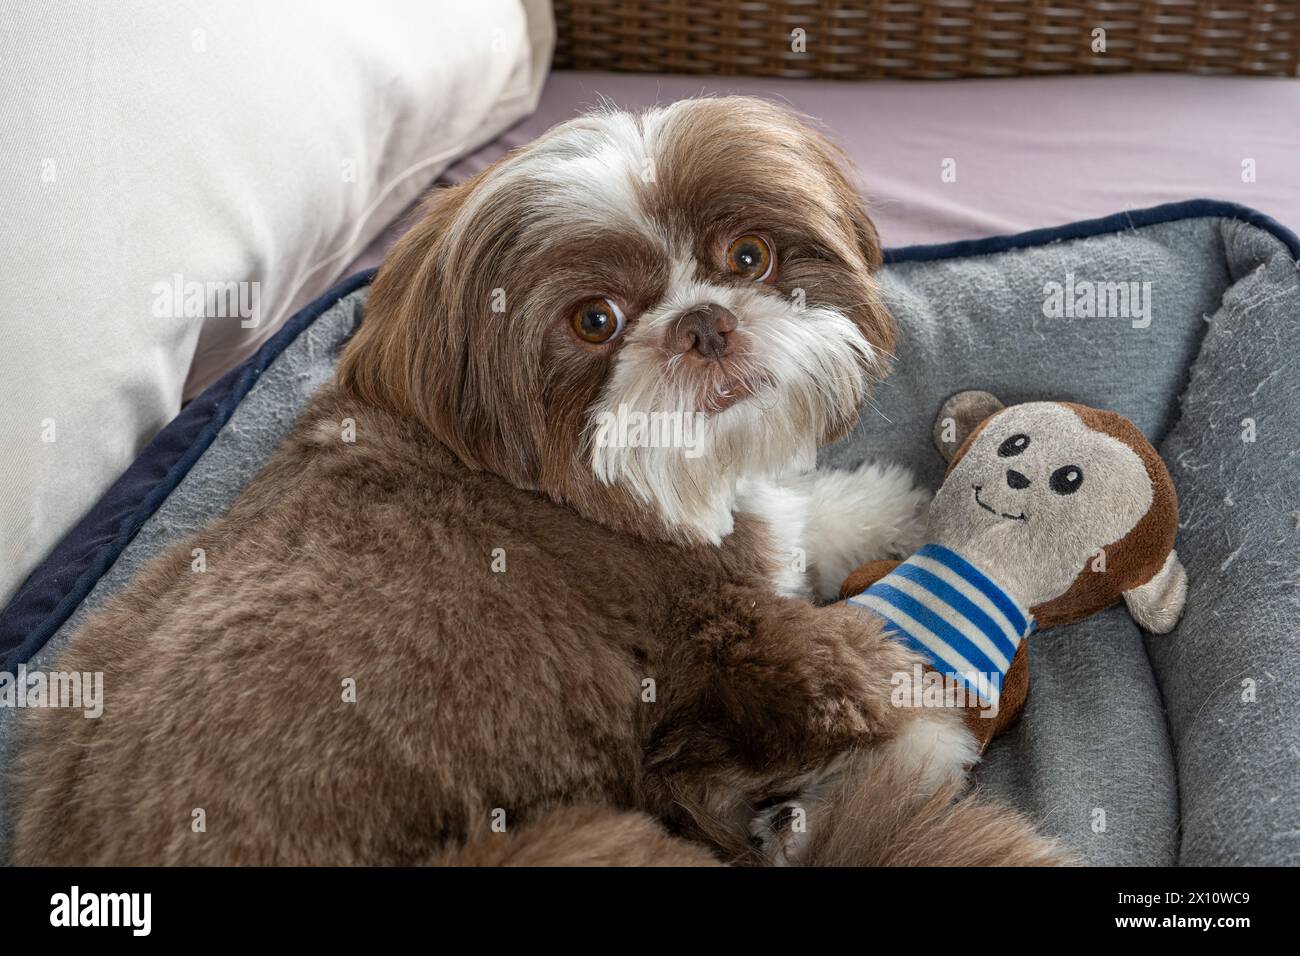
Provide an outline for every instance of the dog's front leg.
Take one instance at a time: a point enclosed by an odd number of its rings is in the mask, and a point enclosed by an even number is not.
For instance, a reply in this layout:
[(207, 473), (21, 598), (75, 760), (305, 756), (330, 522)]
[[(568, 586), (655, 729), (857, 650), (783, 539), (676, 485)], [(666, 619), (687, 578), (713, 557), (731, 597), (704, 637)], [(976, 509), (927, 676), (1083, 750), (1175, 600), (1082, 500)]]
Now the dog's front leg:
[(838, 756), (856, 744), (878, 743), (904, 762), (935, 767), (933, 787), (973, 760), (975, 749), (959, 720), (896, 706), (893, 693), (899, 673), (911, 675), (916, 656), (884, 633), (879, 619), (859, 608), (840, 604), (819, 608), (800, 601), (747, 590), (718, 596), (714, 613), (691, 622), (665, 652), (658, 684), (657, 718), (649, 732), (645, 762), (645, 790), (651, 809), (683, 828), (716, 844), (733, 859), (753, 850), (750, 822), (766, 809), (795, 799), (834, 768)]
[[(850, 572), (866, 562), (887, 558), (906, 558), (924, 543), (924, 529), (931, 493), (917, 485), (910, 470), (902, 466), (867, 462), (852, 470), (824, 469), (774, 482), (772, 489), (748, 488), (739, 505), (764, 516), (775, 530), (782, 552), (798, 551), (805, 557), (813, 592), (823, 600), (833, 600)], [(798, 519), (772, 520), (772, 516), (788, 515), (795, 500), (803, 507)], [(798, 529), (799, 540), (790, 542), (787, 529)]]

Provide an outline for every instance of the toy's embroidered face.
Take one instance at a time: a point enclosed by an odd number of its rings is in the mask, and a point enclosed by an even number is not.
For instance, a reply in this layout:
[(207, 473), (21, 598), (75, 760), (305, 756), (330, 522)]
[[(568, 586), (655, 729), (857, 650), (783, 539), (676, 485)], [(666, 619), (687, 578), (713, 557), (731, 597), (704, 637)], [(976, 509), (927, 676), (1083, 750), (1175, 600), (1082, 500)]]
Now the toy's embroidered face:
[(1059, 403), (1041, 402), (1011, 406), (990, 418), (951, 469), (931, 508), (931, 540), (990, 563), (1019, 597), (1031, 605), (1046, 602), (1065, 592), (1089, 560), (1132, 530), (1149, 509), (1153, 499), (1152, 483), (1141, 459), (1132, 448), (1112, 436), (1089, 428), (1070, 408)]

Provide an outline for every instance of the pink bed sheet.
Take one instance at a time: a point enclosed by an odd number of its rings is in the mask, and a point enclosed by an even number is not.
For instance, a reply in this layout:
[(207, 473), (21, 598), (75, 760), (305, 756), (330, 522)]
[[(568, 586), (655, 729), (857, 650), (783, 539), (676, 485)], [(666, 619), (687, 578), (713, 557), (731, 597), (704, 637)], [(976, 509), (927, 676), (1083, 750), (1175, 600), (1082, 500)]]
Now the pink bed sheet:
[[(934, 82), (834, 82), (559, 72), (552, 73), (535, 114), (443, 174), (442, 182), (461, 182), (553, 125), (605, 101), (633, 109), (698, 95), (736, 93), (774, 98), (818, 119), (859, 165), (864, 193), (886, 246), (903, 246), (1013, 233), (1176, 200), (1202, 197), (1235, 201), (1267, 213), (1292, 228), (1300, 228), (1300, 79), (1163, 75), (1032, 78)], [(347, 271), (375, 265), (411, 218), (407, 214), (386, 231)], [(956, 171), (946, 182), (944, 168)]]

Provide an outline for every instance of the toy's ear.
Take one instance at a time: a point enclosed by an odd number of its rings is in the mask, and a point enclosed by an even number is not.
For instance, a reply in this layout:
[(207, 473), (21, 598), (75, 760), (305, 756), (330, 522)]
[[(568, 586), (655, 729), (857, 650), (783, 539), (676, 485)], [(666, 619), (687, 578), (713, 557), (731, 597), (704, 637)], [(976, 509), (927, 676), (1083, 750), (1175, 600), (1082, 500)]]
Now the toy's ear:
[(1185, 604), (1187, 587), (1186, 572), (1175, 551), (1171, 550), (1161, 570), (1147, 582), (1124, 592), (1123, 597), (1134, 620), (1147, 631), (1157, 634), (1165, 634), (1172, 630), (1180, 618)]
[(951, 461), (954, 455), (975, 429), (990, 416), (1002, 410), (1005, 406), (997, 397), (986, 391), (970, 390), (954, 394), (942, 406), (936, 419), (933, 430), (934, 444), (946, 461)]

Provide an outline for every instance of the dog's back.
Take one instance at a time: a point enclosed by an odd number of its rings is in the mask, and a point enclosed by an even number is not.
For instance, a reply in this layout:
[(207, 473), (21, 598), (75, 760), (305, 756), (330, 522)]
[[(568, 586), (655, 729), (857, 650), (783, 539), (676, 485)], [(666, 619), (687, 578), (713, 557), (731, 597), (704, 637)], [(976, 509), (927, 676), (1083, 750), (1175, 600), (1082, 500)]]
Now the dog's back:
[[(415, 426), (383, 411), (343, 405), (330, 391), (317, 400), (292, 438), (224, 519), (196, 537), (175, 545), (82, 629), (56, 664), (60, 669), (104, 673), (104, 712), (96, 720), (68, 710), (29, 711), (21, 769), (16, 858), (19, 863), (378, 863), (419, 859), (479, 829), (520, 824), (532, 808), (561, 799), (636, 804), (642, 741), (651, 708), (643, 698), (643, 682), (654, 667), (656, 622), (673, 582), (653, 580), (655, 548), (594, 527), (560, 506), (463, 467)], [(684, 569), (679, 555), (662, 563), (706, 590), (718, 568)], [(356, 441), (343, 441), (343, 419), (356, 420)], [(204, 548), (206, 570), (191, 569), (195, 547)]]

